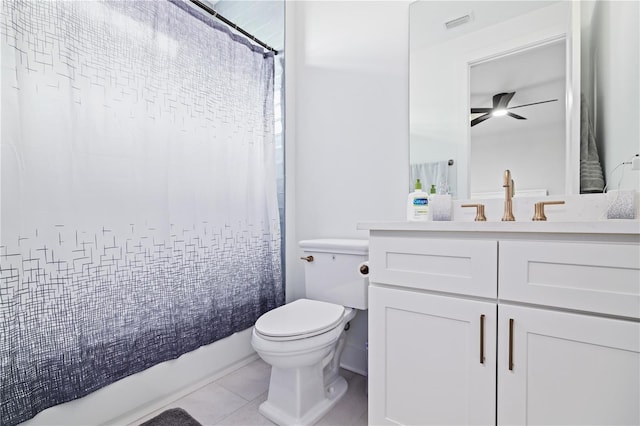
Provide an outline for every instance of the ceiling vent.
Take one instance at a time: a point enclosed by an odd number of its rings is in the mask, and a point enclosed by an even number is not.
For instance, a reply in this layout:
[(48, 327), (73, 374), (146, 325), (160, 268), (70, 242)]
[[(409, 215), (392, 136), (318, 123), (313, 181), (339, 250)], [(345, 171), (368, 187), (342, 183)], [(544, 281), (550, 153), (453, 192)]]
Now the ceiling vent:
[(472, 12), (470, 12), (466, 14), (451, 20), (445, 22), (445, 26), (447, 29), (451, 29), (458, 26), (465, 24), (469, 22), (473, 19), (473, 16)]

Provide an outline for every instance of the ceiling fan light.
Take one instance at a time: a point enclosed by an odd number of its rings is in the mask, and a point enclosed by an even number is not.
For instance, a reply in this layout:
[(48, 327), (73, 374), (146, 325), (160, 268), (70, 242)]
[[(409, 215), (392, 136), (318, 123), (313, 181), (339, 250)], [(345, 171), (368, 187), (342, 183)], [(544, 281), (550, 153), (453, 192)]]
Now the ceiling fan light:
[(497, 109), (492, 112), (492, 115), (496, 117), (500, 116), (504, 116), (507, 114), (507, 110), (505, 109)]

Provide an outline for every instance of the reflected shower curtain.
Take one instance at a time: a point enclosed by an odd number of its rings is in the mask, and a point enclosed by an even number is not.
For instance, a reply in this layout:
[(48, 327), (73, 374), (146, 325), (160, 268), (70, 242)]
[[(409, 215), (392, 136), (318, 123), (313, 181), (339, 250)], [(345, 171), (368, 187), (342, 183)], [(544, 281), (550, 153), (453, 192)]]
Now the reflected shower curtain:
[(449, 166), (447, 161), (439, 161), (435, 162), (414, 163), (410, 164), (410, 192), (414, 190), (416, 179), (420, 179), (421, 181), (423, 191), (428, 193), (432, 185), (435, 185), (438, 193), (443, 194), (448, 193), (450, 189), (449, 184)]
[(47, 407), (78, 398), (119, 379), (252, 326), (258, 316), (284, 302), (281, 274), (279, 217), (276, 196), (273, 123), (273, 56), (256, 49), (183, 1), (43, 1), (19, 0), (2, 2), (2, 86), (0, 164), (0, 425), (12, 425), (30, 418)]

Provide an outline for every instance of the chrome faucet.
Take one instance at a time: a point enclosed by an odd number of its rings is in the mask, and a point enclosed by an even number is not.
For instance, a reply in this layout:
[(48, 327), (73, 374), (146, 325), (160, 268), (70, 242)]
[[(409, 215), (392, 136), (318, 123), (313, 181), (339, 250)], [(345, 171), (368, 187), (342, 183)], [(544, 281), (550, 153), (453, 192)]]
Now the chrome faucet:
[(505, 195), (504, 213), (501, 221), (515, 221), (512, 209), (512, 198), (515, 193), (514, 186), (514, 182), (511, 176), (511, 172), (507, 169), (504, 173), (504, 181), (503, 186), (505, 189)]

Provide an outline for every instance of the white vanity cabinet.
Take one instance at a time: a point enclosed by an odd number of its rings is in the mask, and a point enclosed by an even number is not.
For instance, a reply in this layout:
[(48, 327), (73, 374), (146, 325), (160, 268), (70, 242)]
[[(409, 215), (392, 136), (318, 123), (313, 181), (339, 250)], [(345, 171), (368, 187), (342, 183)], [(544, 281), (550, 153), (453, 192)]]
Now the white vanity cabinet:
[[(640, 275), (640, 245), (636, 242), (619, 242), (617, 238), (590, 240), (585, 236), (580, 240), (499, 240), (498, 369), (498, 423), (508, 425), (523, 424), (640, 425)], [(519, 304), (536, 305), (528, 308)]]
[(472, 232), (456, 229), (454, 224), (423, 224), (409, 230), (406, 225), (382, 224), (370, 227), (369, 356), (369, 424), (457, 424), (640, 424), (640, 233), (631, 228), (632, 232), (578, 232), (569, 225), (565, 232), (519, 232), (516, 225), (493, 224)]

